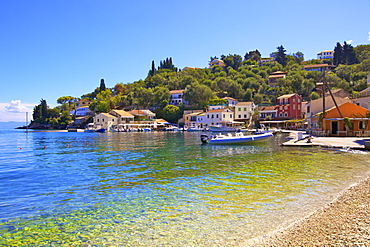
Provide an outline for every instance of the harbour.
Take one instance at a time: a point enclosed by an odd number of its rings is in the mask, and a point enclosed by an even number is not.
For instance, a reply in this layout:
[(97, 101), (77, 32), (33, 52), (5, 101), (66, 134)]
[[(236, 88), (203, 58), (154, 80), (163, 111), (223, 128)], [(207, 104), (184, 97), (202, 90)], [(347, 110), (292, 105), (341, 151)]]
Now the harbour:
[(200, 133), (194, 132), (133, 132), (121, 133), (25, 132), (21, 130), (1, 130), (0, 134), (2, 153), (0, 157), (2, 165), (0, 169), (0, 229), (1, 235), (0, 244), (24, 246), (35, 245), (103, 245), (107, 243), (111, 246), (236, 246), (285, 225), (330, 202), (339, 192), (364, 175), (369, 165), (366, 156), (338, 152), (334, 149), (314, 147), (282, 147), (288, 135), (282, 134), (252, 145), (201, 145), (199, 141)]

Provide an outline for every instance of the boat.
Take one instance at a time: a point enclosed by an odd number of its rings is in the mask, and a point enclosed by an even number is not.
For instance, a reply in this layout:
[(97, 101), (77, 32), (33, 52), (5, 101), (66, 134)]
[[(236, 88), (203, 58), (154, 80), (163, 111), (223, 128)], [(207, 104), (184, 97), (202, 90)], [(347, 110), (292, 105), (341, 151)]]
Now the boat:
[(94, 123), (88, 123), (85, 128), (84, 132), (89, 133), (94, 133), (95, 132)]
[(224, 121), (217, 125), (210, 125), (209, 128), (212, 132), (235, 132), (241, 130), (243, 122), (236, 122), (234, 121), (230, 122)]
[(238, 132), (234, 135), (230, 134), (232, 133), (224, 134), (219, 134), (214, 136), (210, 136), (203, 134), (201, 136), (201, 142), (205, 144), (207, 143), (212, 144), (240, 144), (257, 141), (266, 139), (267, 138), (273, 136), (273, 132), (267, 132), (262, 134), (246, 135), (245, 136), (242, 132)]

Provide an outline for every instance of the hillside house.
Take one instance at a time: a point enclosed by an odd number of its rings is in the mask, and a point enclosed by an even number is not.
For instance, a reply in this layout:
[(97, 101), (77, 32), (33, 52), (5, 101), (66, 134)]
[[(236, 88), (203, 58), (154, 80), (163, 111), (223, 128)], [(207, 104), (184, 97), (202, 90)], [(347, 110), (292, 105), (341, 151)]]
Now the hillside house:
[(276, 72), (271, 73), (268, 78), (268, 85), (271, 87), (276, 87), (277, 85), (277, 80), (280, 79), (285, 79), (287, 74), (287, 72), (280, 71), (276, 71)]
[(304, 65), (304, 70), (309, 71), (319, 71), (321, 72), (328, 71), (331, 66), (328, 64), (314, 64), (312, 65)]
[(229, 107), (235, 107), (236, 105), (239, 101), (231, 97), (225, 97), (221, 99), (225, 99), (229, 102), (227, 104), (228, 106)]
[(184, 91), (185, 90), (174, 90), (170, 91), (171, 96), (169, 104), (173, 105), (178, 106), (182, 103), (182, 104), (187, 105), (187, 102), (185, 101), (183, 97)]
[(327, 51), (323, 51), (317, 54), (317, 59), (321, 60), (326, 59), (333, 59), (334, 57), (334, 51), (326, 50)]

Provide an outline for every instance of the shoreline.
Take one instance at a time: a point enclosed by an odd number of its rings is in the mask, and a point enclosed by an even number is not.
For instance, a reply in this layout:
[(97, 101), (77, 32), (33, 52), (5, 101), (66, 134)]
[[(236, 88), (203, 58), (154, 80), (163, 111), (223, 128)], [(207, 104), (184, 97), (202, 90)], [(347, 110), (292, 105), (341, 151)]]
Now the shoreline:
[(299, 219), (285, 227), (280, 228), (263, 236), (248, 240), (239, 246), (257, 246), (261, 247), (270, 246), (370, 246), (370, 219), (369, 215), (370, 209), (370, 201), (368, 196), (370, 195), (370, 175), (369, 171), (365, 176), (342, 191), (330, 202), (324, 206), (313, 211), (304, 217)]

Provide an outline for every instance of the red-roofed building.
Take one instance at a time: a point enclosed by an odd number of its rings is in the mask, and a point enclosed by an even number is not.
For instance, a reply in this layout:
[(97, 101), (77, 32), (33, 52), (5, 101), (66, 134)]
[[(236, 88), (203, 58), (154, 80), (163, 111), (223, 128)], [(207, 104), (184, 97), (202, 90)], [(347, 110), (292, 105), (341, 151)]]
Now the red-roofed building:
[(276, 71), (276, 72), (271, 73), (268, 78), (268, 85), (271, 87), (276, 87), (277, 85), (277, 81), (278, 79), (282, 79), (286, 78), (287, 72), (280, 71)]
[(309, 71), (319, 71), (321, 72), (329, 70), (330, 67), (332, 67), (328, 64), (315, 64), (311, 65), (304, 65), (304, 70)]
[(187, 105), (187, 103), (183, 98), (183, 96), (184, 90), (172, 90), (171, 92), (170, 90), (171, 98), (169, 104), (179, 106), (182, 102), (182, 104)]
[(278, 115), (277, 117), (281, 119), (301, 119), (302, 117), (302, 97), (297, 94), (286, 94), (288, 95), (283, 95), (277, 98), (278, 109), (277, 113)]

